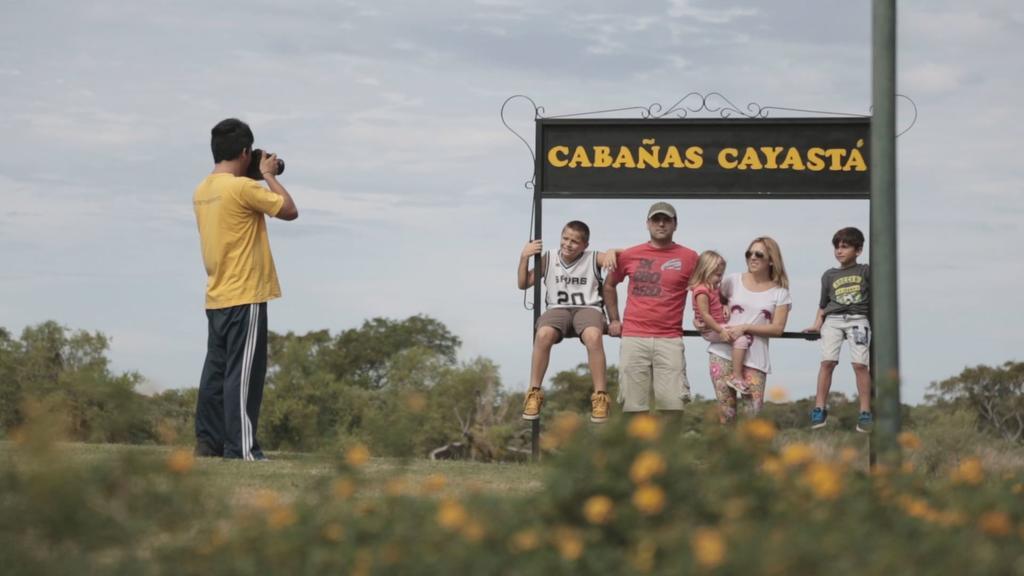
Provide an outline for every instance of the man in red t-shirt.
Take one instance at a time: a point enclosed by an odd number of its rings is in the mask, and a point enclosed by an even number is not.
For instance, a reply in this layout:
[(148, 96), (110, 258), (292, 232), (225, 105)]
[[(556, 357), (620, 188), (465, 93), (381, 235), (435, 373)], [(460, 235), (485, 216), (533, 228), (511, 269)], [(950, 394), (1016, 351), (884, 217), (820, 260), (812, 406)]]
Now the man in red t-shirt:
[[(667, 202), (657, 202), (651, 206), (646, 219), (651, 241), (624, 250), (618, 257), (618, 265), (605, 284), (603, 294), (609, 320), (609, 335), (622, 338), (620, 353), (620, 382), (618, 398), (625, 412), (645, 412), (651, 409), (650, 397), (653, 388), (655, 410), (678, 411), (692, 399), (686, 373), (682, 320), (689, 279), (696, 265), (698, 253), (672, 241), (677, 227), (676, 210)], [(616, 286), (626, 277), (630, 278), (624, 321), (620, 321)]]

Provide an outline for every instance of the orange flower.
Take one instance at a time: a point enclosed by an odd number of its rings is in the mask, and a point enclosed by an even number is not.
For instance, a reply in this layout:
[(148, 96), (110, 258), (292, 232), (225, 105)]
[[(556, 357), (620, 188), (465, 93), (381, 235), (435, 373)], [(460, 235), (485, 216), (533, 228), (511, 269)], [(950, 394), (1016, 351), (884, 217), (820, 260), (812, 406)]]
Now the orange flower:
[(768, 400), (775, 403), (782, 403), (787, 401), (788, 395), (786, 389), (780, 386), (773, 386), (768, 389), (766, 396)]
[(920, 438), (915, 433), (908, 431), (904, 431), (899, 434), (898, 441), (901, 446), (904, 450), (912, 451), (920, 449), (922, 444)]
[(422, 392), (415, 391), (408, 394), (405, 399), (405, 405), (408, 410), (413, 413), (421, 413), (427, 408), (427, 398)]
[(578, 530), (566, 527), (559, 527), (554, 530), (555, 545), (561, 555), (565, 560), (574, 561), (581, 557), (584, 547), (584, 542)]
[(540, 538), (536, 531), (529, 529), (525, 529), (519, 531), (512, 535), (509, 542), (509, 548), (514, 552), (526, 552), (536, 549), (540, 544)]
[(470, 519), (465, 523), (460, 532), (466, 540), (473, 543), (480, 542), (486, 536), (486, 531), (483, 525), (478, 520)]
[(355, 482), (351, 479), (346, 477), (342, 477), (333, 481), (332, 486), (332, 492), (335, 498), (342, 500), (346, 500), (352, 496), (356, 491), (357, 487)]
[(469, 518), (468, 514), (464, 508), (459, 502), (452, 500), (444, 500), (440, 505), (436, 517), (437, 523), (443, 528), (450, 530), (456, 530), (462, 527), (466, 523)]
[(323, 539), (332, 542), (338, 542), (342, 539), (344, 532), (342, 527), (340, 524), (332, 522), (324, 526), (321, 532)]
[(654, 568), (657, 549), (657, 545), (653, 542), (649, 540), (643, 540), (637, 544), (630, 556), (630, 562), (633, 568), (639, 572), (646, 573), (651, 572)]
[(833, 500), (837, 498), (841, 492), (843, 484), (842, 479), (838, 471), (829, 465), (821, 463), (814, 463), (808, 467), (804, 476), (804, 482), (809, 486), (816, 497), (823, 500)]
[(984, 533), (991, 536), (1008, 536), (1013, 530), (1013, 526), (1009, 517), (1006, 513), (999, 511), (991, 511), (980, 516), (977, 523), (978, 528)]
[(660, 437), (661, 431), (661, 426), (657, 418), (649, 414), (640, 414), (632, 418), (628, 426), (627, 431), (629, 436), (640, 440), (653, 441)]
[(739, 428), (740, 435), (746, 440), (764, 443), (770, 442), (776, 435), (776, 428), (773, 422), (760, 418), (742, 421)]
[(963, 459), (959, 465), (951, 474), (951, 478), (955, 483), (976, 486), (982, 483), (984, 479), (984, 470), (980, 460), (974, 457)]
[(423, 483), (423, 491), (428, 494), (437, 493), (443, 490), (447, 484), (447, 479), (445, 475), (437, 473), (428, 476)]
[(814, 453), (812, 449), (808, 444), (798, 443), (789, 444), (783, 447), (780, 454), (782, 462), (788, 467), (793, 467), (802, 465), (811, 462), (814, 458)]
[(610, 497), (603, 495), (595, 495), (586, 500), (583, 507), (583, 513), (586, 520), (592, 524), (599, 525), (603, 525), (609, 522), (613, 516), (614, 504)]
[(367, 447), (362, 444), (355, 444), (345, 452), (345, 462), (354, 467), (360, 467), (368, 461), (370, 457), (370, 453)]
[(655, 450), (648, 449), (643, 451), (637, 456), (632, 465), (630, 471), (630, 477), (633, 482), (637, 484), (645, 483), (654, 477), (664, 474), (667, 468), (664, 458)]
[(761, 471), (777, 479), (781, 479), (783, 475), (784, 469), (780, 459), (776, 457), (767, 457), (761, 464)]
[(666, 496), (663, 490), (659, 486), (652, 484), (644, 484), (637, 488), (632, 497), (632, 503), (640, 512), (646, 515), (654, 515), (659, 513), (664, 509), (666, 502)]
[(691, 546), (696, 560), (699, 566), (708, 569), (712, 569), (721, 565), (725, 558), (726, 548), (724, 540), (721, 534), (718, 530), (711, 528), (698, 528), (691, 539)]
[(297, 517), (293, 509), (288, 505), (280, 505), (268, 513), (267, 518), (267, 525), (273, 530), (278, 530), (290, 526), (296, 522)]
[(166, 464), (168, 468), (172, 473), (179, 474), (186, 474), (194, 468), (195, 461), (194, 455), (189, 451), (181, 449), (177, 449), (172, 452), (167, 459)]

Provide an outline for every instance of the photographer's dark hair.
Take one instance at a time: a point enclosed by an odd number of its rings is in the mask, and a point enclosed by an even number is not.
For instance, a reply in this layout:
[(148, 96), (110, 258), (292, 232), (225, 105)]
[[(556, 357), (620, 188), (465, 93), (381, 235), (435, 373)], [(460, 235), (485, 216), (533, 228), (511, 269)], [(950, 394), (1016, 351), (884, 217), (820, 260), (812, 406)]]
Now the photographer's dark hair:
[(244, 122), (235, 118), (229, 118), (218, 123), (211, 131), (211, 147), (215, 163), (238, 158), (244, 150), (251, 149), (254, 141), (254, 136), (249, 126)]
[(856, 249), (862, 249), (865, 241), (864, 235), (858, 228), (852, 227), (845, 227), (836, 232), (832, 240), (833, 248), (838, 248), (840, 244), (844, 243)]

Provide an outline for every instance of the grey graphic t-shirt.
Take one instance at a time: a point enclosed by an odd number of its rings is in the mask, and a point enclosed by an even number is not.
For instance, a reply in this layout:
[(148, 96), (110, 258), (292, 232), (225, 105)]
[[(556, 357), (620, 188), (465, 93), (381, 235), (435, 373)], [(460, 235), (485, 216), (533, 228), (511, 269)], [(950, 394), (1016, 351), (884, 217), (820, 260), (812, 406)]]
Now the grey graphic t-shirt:
[(870, 277), (870, 268), (868, 264), (857, 264), (847, 268), (833, 268), (825, 272), (822, 277), (822, 287), (819, 308), (824, 309), (825, 316), (842, 314), (847, 315), (868, 315), (869, 311)]

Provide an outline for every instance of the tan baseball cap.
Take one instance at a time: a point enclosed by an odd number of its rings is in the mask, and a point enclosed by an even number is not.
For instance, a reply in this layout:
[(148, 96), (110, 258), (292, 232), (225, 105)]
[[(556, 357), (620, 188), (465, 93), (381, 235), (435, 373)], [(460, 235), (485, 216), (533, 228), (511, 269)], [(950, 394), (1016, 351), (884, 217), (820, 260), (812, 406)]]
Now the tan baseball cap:
[(650, 208), (648, 214), (648, 220), (657, 214), (663, 214), (675, 219), (678, 217), (673, 206), (666, 202), (656, 202)]

